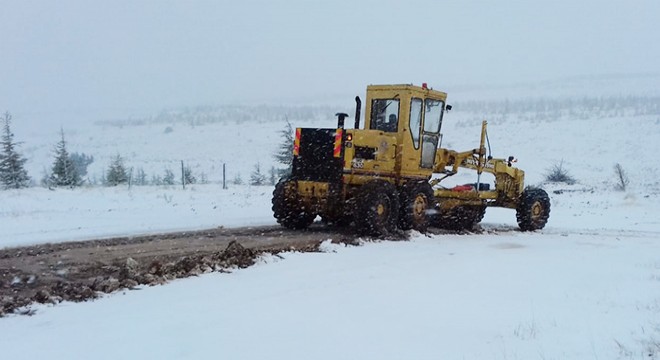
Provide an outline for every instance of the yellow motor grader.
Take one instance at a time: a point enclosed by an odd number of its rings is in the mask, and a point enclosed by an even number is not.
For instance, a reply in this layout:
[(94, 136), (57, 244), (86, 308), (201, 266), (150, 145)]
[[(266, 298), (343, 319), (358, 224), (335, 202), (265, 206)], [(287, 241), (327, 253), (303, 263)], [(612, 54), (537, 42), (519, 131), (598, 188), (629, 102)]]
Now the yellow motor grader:
[[(472, 228), (483, 219), (486, 208), (492, 206), (515, 209), (520, 230), (529, 231), (543, 229), (549, 217), (550, 203), (547, 192), (538, 188), (524, 188), (524, 172), (512, 166), (513, 156), (506, 159), (494, 159), (486, 153), (487, 123), (483, 121), (479, 147), (462, 153), (440, 147), (442, 116), (452, 108), (445, 103), (448, 94), (423, 86), (405, 85), (371, 85), (367, 87), (364, 129), (360, 129), (361, 98), (357, 97), (354, 129), (345, 129), (346, 113), (338, 113), (338, 128), (296, 128), (293, 150), (292, 172), (276, 185), (272, 200), (274, 216), (281, 225), (294, 229), (307, 228), (318, 215), (326, 222), (342, 225), (354, 224), (361, 233), (377, 236), (387, 234), (397, 229), (426, 231), (429, 226), (459, 230)], [(442, 187), (442, 181), (458, 173), (460, 167), (476, 171), (477, 179), (475, 183), (449, 187)], [(480, 178), (483, 173), (494, 174), (494, 189)]]

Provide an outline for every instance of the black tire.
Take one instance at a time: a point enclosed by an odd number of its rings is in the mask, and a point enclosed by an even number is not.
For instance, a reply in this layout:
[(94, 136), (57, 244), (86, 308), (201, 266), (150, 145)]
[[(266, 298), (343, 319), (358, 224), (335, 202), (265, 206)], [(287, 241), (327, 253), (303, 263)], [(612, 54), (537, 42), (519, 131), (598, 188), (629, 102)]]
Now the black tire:
[(542, 189), (536, 188), (527, 188), (521, 195), (519, 204), (517, 208), (516, 218), (519, 226), (522, 231), (532, 231), (542, 229), (546, 224), (549, 218), (550, 212), (550, 200), (547, 192)]
[(312, 224), (315, 218), (315, 214), (312, 214), (305, 210), (298, 197), (294, 182), (289, 179), (284, 178), (278, 182), (273, 193), (272, 206), (273, 214), (279, 224), (290, 229), (303, 229)]
[(466, 219), (465, 225), (464, 229), (473, 230), (482, 220), (485, 215), (486, 211), (486, 206), (472, 206), (468, 208), (470, 208), (471, 216)]
[(401, 188), (400, 201), (401, 206), (399, 214), (399, 228), (403, 230), (408, 230), (413, 229), (422, 232), (426, 232), (431, 222), (431, 217), (430, 212), (435, 206), (435, 201), (432, 188), (427, 182), (408, 182)]
[(438, 215), (436, 226), (444, 229), (455, 230), (472, 230), (483, 218), (485, 214), (486, 208), (485, 206), (458, 206)]
[(398, 221), (399, 204), (397, 191), (393, 185), (389, 183), (380, 181), (376, 181), (363, 185), (356, 196), (354, 219), (356, 227), (359, 232), (367, 235), (376, 236), (386, 235), (396, 230), (396, 226)]

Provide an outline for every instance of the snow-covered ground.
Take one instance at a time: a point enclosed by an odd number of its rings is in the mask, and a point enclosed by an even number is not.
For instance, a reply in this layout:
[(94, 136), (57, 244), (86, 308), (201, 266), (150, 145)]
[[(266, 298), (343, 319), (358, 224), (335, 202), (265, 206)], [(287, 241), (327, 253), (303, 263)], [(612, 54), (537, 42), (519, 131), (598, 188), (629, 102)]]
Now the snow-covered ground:
[[(658, 194), (624, 192), (565, 185), (548, 187), (553, 205), (550, 221), (543, 231), (532, 233), (517, 232), (514, 211), (490, 208), (483, 222), (483, 234), (426, 236), (414, 233), (410, 242), (367, 242), (356, 248), (325, 243), (323, 253), (288, 253), (262, 258), (257, 266), (227, 274), (209, 274), (160, 286), (113, 294), (88, 303), (65, 303), (54, 306), (37, 305), (35, 316), (10, 316), (0, 320), (0, 344), (7, 359), (136, 358), (194, 359), (212, 356), (247, 359), (332, 359), (341, 358), (420, 359), (660, 359), (660, 227)], [(14, 221), (22, 221), (21, 231), (15, 230), (14, 243), (82, 238), (96, 234), (122, 234), (201, 226), (273, 224), (269, 209), (270, 187), (247, 187), (225, 190), (216, 185), (198, 185), (185, 189), (175, 188), (89, 189), (73, 191), (26, 190), (24, 194), (15, 193), (11, 199), (23, 199), (23, 208), (40, 205), (44, 213), (13, 214)], [(79, 218), (80, 228), (70, 228), (71, 218)], [(52, 196), (51, 202), (37, 202), (46, 195)], [(57, 208), (68, 203), (65, 214)]]
[(273, 187), (265, 186), (231, 185), (227, 190), (216, 184), (188, 185), (185, 190), (180, 186), (133, 186), (130, 190), (126, 187), (85, 187), (73, 190), (67, 189), (50, 190), (42, 188), (3, 191), (0, 216), (3, 220), (3, 230), (0, 234), (0, 247), (26, 245), (48, 242), (59, 242), (142, 234), (150, 234), (168, 231), (204, 229), (223, 226), (228, 227), (271, 224), (274, 220), (270, 206)]
[(250, 359), (485, 359), (659, 359), (660, 351), (660, 234), (657, 216), (658, 198), (626, 199), (623, 193), (603, 194), (565, 193), (553, 196), (553, 218), (546, 229), (532, 234), (511, 230), (516, 226), (511, 212), (491, 211), (484, 222), (485, 234), (425, 236), (417, 233), (409, 242), (368, 242), (357, 248), (325, 243), (323, 253), (290, 253), (262, 258), (257, 266), (227, 274), (209, 274), (160, 286), (119, 293), (89, 303), (39, 306), (35, 317), (13, 316), (0, 320), (0, 344), (7, 359), (142, 358), (194, 359), (210, 357)]
[[(367, 242), (358, 248), (324, 244), (325, 253), (286, 253), (279, 257), (264, 257), (257, 266), (227, 274), (209, 274), (160, 286), (115, 294), (87, 303), (38, 306), (36, 316), (10, 316), (0, 320), (2, 359), (145, 358), (337, 359), (342, 358), (411, 359), (660, 359), (660, 172), (656, 159), (660, 149), (660, 117), (623, 109), (619, 115), (576, 119), (563, 112), (550, 117), (531, 114), (483, 115), (490, 122), (489, 133), (494, 157), (516, 156), (529, 184), (540, 184), (547, 169), (561, 161), (579, 183), (572, 185), (545, 185), (553, 203), (548, 227), (535, 233), (518, 233), (513, 210), (489, 209), (483, 222), (484, 233), (463, 235), (414, 235), (406, 242)], [(164, 123), (117, 127), (94, 125), (68, 133), (72, 150), (96, 156), (90, 174), (101, 174), (109, 159), (121, 151), (129, 165), (155, 171), (175, 167), (182, 158), (210, 175), (211, 183), (180, 187), (95, 187), (72, 190), (34, 188), (0, 192), (0, 247), (224, 226), (275, 225), (270, 208), (272, 186), (231, 185), (225, 190), (217, 183), (219, 166), (226, 161), (246, 179), (255, 162), (271, 166), (283, 120), (258, 122), (221, 122), (195, 127), (172, 124), (174, 132), (166, 132)], [(477, 146), (481, 115), (456, 110), (445, 116), (443, 146), (464, 151)], [(48, 164), (49, 143), (55, 143), (59, 126), (50, 130), (17, 128), (16, 139), (24, 142), (33, 175)], [(626, 192), (615, 191), (613, 165), (620, 162), (631, 181)], [(470, 172), (457, 176), (456, 183), (475, 181)], [(319, 126), (332, 126), (332, 115), (320, 120)], [(312, 126), (312, 120), (293, 126)]]
[[(0, 216), (4, 222), (0, 234), (0, 248), (50, 242), (60, 242), (166, 232), (182, 230), (196, 230), (210, 228), (276, 224), (271, 208), (273, 186), (228, 185), (228, 190), (217, 184), (189, 185), (184, 189), (180, 186), (162, 186), (100, 187), (49, 190), (41, 188), (1, 191)], [(657, 191), (638, 190), (620, 193), (607, 188), (590, 187), (578, 184), (570, 186), (545, 186), (551, 197), (552, 207), (550, 219), (546, 230), (556, 227), (567, 231), (632, 230), (660, 232), (660, 219), (657, 215), (659, 207), (655, 205), (660, 197)], [(517, 227), (514, 210), (491, 208), (486, 213), (485, 222), (513, 228)]]

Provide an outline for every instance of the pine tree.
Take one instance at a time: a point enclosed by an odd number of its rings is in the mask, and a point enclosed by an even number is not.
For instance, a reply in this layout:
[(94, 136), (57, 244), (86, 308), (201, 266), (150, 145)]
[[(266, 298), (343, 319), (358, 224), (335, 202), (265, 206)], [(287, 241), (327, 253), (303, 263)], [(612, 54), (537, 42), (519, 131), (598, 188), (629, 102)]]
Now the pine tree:
[(173, 172), (169, 169), (165, 169), (165, 175), (163, 176), (162, 183), (164, 185), (174, 185), (175, 183), (175, 176)]
[(277, 182), (277, 177), (278, 173), (275, 167), (273, 166), (272, 166), (269, 172), (269, 184), (271, 185), (275, 185)]
[(286, 169), (280, 169), (280, 175), (283, 176), (290, 174), (293, 160), (294, 132), (291, 123), (286, 119), (286, 128), (279, 132), (282, 140), (277, 151), (273, 156), (277, 162), (286, 166)]
[(43, 187), (50, 188), (51, 186), (51, 182), (50, 177), (51, 175), (49, 171), (44, 167), (42, 174), (42, 179), (41, 177), (40, 183)]
[(75, 152), (70, 154), (71, 161), (74, 165), (78, 174), (82, 178), (87, 175), (87, 169), (90, 164), (94, 162), (94, 157), (84, 153), (80, 153)]
[(49, 184), (52, 186), (67, 186), (72, 188), (81, 185), (82, 181), (76, 167), (71, 159), (66, 147), (67, 144), (64, 137), (64, 132), (62, 128), (61, 133), (61, 139), (55, 147), (55, 159), (49, 180)]
[(208, 184), (208, 179), (207, 175), (203, 172), (200, 173), (200, 178), (199, 183), (202, 184)]
[(243, 185), (243, 183), (244, 183), (240, 173), (237, 173), (232, 180), (231, 183), (235, 185)]
[(123, 159), (120, 155), (117, 155), (109, 166), (106, 177), (106, 182), (107, 186), (116, 186), (128, 182), (128, 175), (124, 164)]
[(151, 181), (151, 185), (155, 185), (158, 186), (163, 184), (163, 182), (161, 177), (157, 175), (152, 175)]
[(3, 122), (3, 130), (0, 142), (2, 149), (0, 156), (0, 182), (5, 189), (16, 188), (14, 189), (23, 188), (29, 186), (30, 179), (24, 167), (26, 159), (16, 151), (16, 147), (20, 144), (13, 141), (13, 134), (10, 129), (11, 115), (6, 111), (2, 118)]
[(147, 177), (147, 176), (143, 168), (138, 168), (135, 178), (135, 184), (139, 186), (144, 186), (148, 184)]
[(254, 185), (258, 186), (263, 185), (266, 183), (266, 175), (261, 172), (259, 163), (257, 163), (253, 171), (250, 176), (250, 185)]
[(197, 182), (197, 178), (193, 175), (192, 170), (189, 166), (186, 166), (184, 169), (184, 175), (185, 183), (188, 184), (194, 184)]

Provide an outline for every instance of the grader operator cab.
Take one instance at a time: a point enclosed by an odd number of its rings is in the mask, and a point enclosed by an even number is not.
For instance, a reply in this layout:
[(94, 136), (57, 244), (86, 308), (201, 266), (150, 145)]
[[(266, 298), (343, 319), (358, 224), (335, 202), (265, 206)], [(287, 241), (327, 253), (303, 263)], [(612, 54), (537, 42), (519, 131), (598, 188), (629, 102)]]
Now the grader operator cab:
[[(515, 209), (519, 227), (523, 230), (536, 230), (544, 227), (549, 217), (550, 205), (547, 193), (543, 189), (524, 188), (524, 172), (512, 166), (512, 159), (494, 159), (486, 154), (486, 121), (482, 124), (480, 147), (468, 151), (458, 152), (440, 147), (442, 117), (451, 107), (445, 103), (448, 94), (428, 88), (425, 83), (421, 87), (410, 85), (372, 85), (367, 87), (364, 129), (360, 129), (361, 99), (356, 97), (355, 129), (345, 129), (344, 124), (348, 114), (338, 113), (338, 127), (329, 129), (297, 128), (293, 148), (292, 173), (277, 184), (273, 194), (273, 211), (278, 223), (288, 228), (301, 229), (310, 225), (318, 215), (327, 222), (343, 225), (354, 223), (359, 232), (376, 236), (386, 234), (396, 229), (426, 231), (428, 226), (453, 229), (470, 229), (480, 222), (488, 206), (495, 206)], [(442, 181), (458, 172), (459, 168), (473, 169), (478, 174), (476, 183), (448, 188), (441, 186)], [(480, 182), (483, 172), (494, 174), (494, 189), (490, 190), (490, 184)]]

